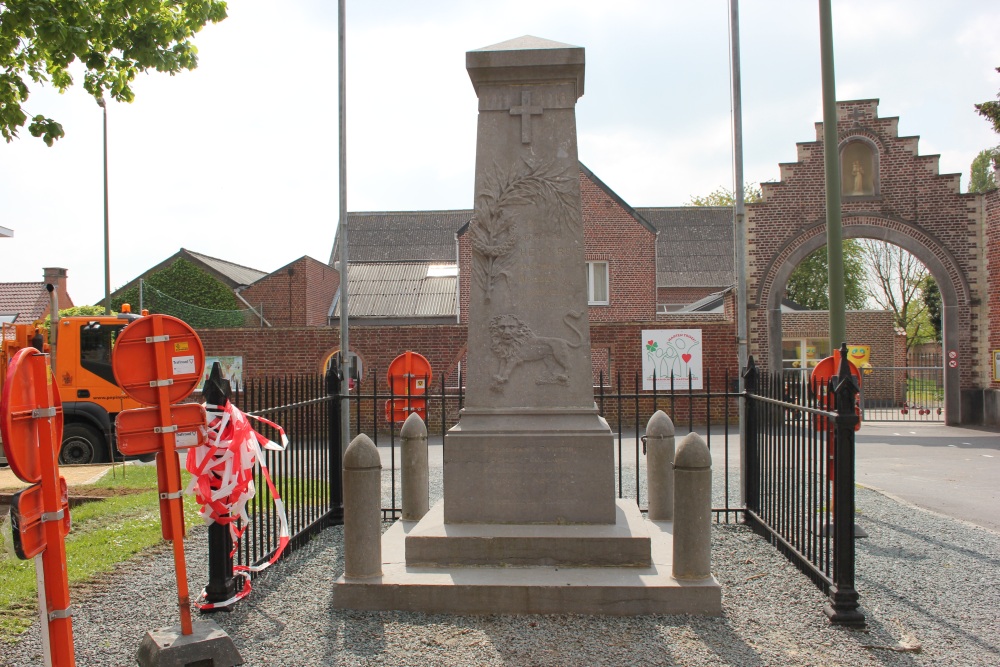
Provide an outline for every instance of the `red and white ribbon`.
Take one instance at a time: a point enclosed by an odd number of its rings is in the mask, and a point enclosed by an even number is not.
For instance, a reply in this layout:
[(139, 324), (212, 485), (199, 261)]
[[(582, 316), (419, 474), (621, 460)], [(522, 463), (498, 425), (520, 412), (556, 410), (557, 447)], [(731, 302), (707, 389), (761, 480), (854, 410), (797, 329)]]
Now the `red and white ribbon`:
[[(251, 593), (251, 576), (267, 568), (281, 556), (290, 539), (287, 517), (283, 503), (270, 475), (262, 449), (284, 451), (289, 443), (283, 428), (268, 420), (244, 413), (227, 401), (224, 405), (206, 404), (209, 435), (207, 444), (189, 449), (186, 458), (186, 467), (193, 477), (185, 493), (193, 493), (202, 507), (199, 513), (207, 524), (217, 523), (229, 526), (233, 541), (233, 549), (229, 556), (235, 554), (240, 539), (251, 522), (246, 508), (249, 500), (255, 496), (254, 473), (258, 465), (267, 484), (279, 523), (279, 540), (277, 549), (271, 559), (259, 566), (247, 565), (234, 565), (234, 575), (244, 578), (242, 590), (228, 600), (213, 603), (205, 601), (206, 595), (204, 589), (194, 604), (199, 609), (207, 610), (230, 606)], [(276, 429), (280, 435), (281, 444), (273, 442), (254, 430), (248, 419), (252, 419)]]

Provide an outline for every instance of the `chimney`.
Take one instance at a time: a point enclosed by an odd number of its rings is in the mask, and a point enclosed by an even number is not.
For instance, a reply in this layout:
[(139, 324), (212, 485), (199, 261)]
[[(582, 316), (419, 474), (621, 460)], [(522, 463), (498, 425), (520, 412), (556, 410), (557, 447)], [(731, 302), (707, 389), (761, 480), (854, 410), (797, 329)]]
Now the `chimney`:
[[(67, 308), (73, 307), (73, 303), (67, 292), (67, 269), (50, 267), (43, 269), (44, 283), (53, 285), (58, 299), (58, 308), (61, 310)], [(47, 308), (45, 314), (49, 314)]]

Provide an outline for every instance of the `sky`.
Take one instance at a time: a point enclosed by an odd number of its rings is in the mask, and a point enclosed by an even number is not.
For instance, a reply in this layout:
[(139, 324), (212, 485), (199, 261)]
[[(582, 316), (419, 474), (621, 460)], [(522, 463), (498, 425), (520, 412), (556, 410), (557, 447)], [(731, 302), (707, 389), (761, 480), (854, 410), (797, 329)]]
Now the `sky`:
[[(674, 206), (733, 183), (728, 6), (727, 1), (629, 0), (362, 1), (347, 0), (347, 207), (350, 212), (472, 208), (477, 100), (465, 69), (465, 52), (528, 34), (586, 48), (585, 94), (577, 103), (579, 159), (631, 206)], [(108, 103), (108, 163), (111, 290), (184, 248), (270, 273), (305, 255), (328, 261), (338, 221), (337, 3), (332, 0), (231, 0), (228, 19), (197, 34), (199, 68), (173, 76), (153, 72), (137, 77), (133, 104)], [(880, 99), (879, 116), (898, 116), (900, 135), (918, 135), (921, 155), (940, 154), (940, 173), (961, 173), (964, 191), (970, 163), (980, 150), (999, 144), (1000, 138), (972, 105), (995, 98), (1000, 87), (1000, 4), (994, 0), (832, 0), (837, 99)], [(0, 282), (40, 282), (43, 266), (68, 268), (70, 294), (77, 305), (98, 303), (105, 293), (102, 116), (96, 102), (77, 85), (61, 96), (48, 87), (35, 87), (25, 107), (29, 114), (43, 113), (62, 122), (67, 136), (50, 148), (23, 129), (20, 139), (0, 146), (0, 226), (15, 230), (12, 238), (0, 238)], [(804, 0), (746, 0), (739, 4), (745, 177), (749, 183), (779, 179), (779, 163), (796, 160), (796, 142), (813, 141), (822, 113), (818, 4)]]

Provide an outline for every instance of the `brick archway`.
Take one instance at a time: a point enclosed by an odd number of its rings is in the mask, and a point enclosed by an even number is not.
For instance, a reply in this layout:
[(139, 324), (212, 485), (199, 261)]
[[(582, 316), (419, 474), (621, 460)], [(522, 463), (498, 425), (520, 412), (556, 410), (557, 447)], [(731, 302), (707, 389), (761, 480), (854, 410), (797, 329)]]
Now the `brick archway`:
[[(971, 298), (969, 282), (956, 259), (944, 244), (924, 230), (905, 221), (875, 216), (843, 216), (843, 238), (870, 238), (885, 241), (903, 248), (922, 262), (937, 282), (941, 293), (943, 350), (957, 352), (959, 360), (968, 360), (953, 368), (946, 363), (944, 371), (945, 385), (945, 411), (949, 423), (961, 423), (961, 372), (964, 367), (973, 367), (974, 351), (969, 344), (969, 336), (960, 336), (959, 331), (968, 331), (970, 326), (970, 304)], [(768, 369), (772, 372), (781, 372), (781, 347), (782, 337), (781, 302), (788, 281), (795, 267), (811, 253), (826, 245), (826, 223), (813, 223), (786, 243), (773, 258), (765, 271), (755, 301), (766, 309), (766, 332)], [(758, 349), (763, 346), (758, 338)]]
[[(880, 117), (876, 98), (837, 102), (838, 149), (860, 140), (874, 150), (871, 176), (875, 191), (841, 197), (844, 238), (868, 237), (888, 241), (910, 252), (925, 264), (940, 286), (942, 299), (947, 423), (974, 423), (982, 419), (983, 389), (991, 359), (989, 352), (988, 275), (984, 234), (990, 209), (983, 195), (961, 192), (961, 174), (939, 174), (937, 155), (919, 155), (917, 136), (899, 136), (897, 117)], [(763, 200), (747, 205), (747, 290), (750, 351), (761, 365), (775, 371), (781, 369), (781, 323), (780, 302), (790, 274), (801, 260), (826, 243), (824, 136), (822, 123), (815, 123), (815, 140), (797, 143), (797, 160), (780, 165), (781, 181), (761, 183)]]

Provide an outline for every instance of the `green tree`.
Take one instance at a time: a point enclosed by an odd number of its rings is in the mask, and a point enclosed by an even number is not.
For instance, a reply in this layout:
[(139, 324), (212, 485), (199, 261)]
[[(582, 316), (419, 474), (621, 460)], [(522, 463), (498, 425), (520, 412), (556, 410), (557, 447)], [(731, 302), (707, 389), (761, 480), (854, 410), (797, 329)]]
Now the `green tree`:
[(942, 342), (942, 304), (940, 290), (938, 285), (933, 277), (929, 273), (925, 278), (921, 287), (923, 302), (927, 311), (928, 321), (934, 332), (934, 339), (938, 342)]
[(892, 311), (896, 326), (905, 330), (907, 351), (916, 345), (935, 340), (935, 333), (923, 295), (929, 273), (923, 263), (904, 249), (887, 242), (873, 239), (862, 239), (861, 243), (864, 251), (864, 259), (868, 277), (868, 285), (871, 299), (878, 308)]
[(998, 188), (993, 166), (1000, 157), (1000, 147), (981, 151), (971, 163), (970, 171), (969, 192), (983, 192)]
[[(827, 248), (823, 246), (812, 253), (796, 266), (791, 275), (786, 286), (786, 297), (808, 310), (827, 310), (829, 306), (829, 281)], [(843, 242), (843, 262), (845, 287), (845, 308), (850, 309), (863, 309), (867, 303), (867, 294), (864, 288), (865, 274), (862, 249), (857, 240), (848, 239)]]
[[(89, 316), (100, 317), (105, 315), (105, 310), (103, 305), (85, 305), (71, 307), (59, 310), (59, 314), (60, 318), (64, 317), (85, 316)], [(44, 321), (45, 326), (49, 325), (51, 321), (51, 315), (47, 315)], [(114, 310), (111, 315), (118, 314)]]
[[(197, 50), (191, 39), (207, 22), (216, 23), (226, 18), (226, 2), (215, 0), (0, 0), (0, 132), (7, 142), (12, 141), (29, 118), (25, 106), (30, 94), (29, 84), (51, 83), (59, 92), (65, 92), (74, 82), (69, 68), (77, 60), (84, 67), (83, 88), (97, 100), (103, 100), (106, 90), (115, 101), (130, 102), (134, 99), (132, 83), (138, 73), (153, 69), (171, 74), (196, 68)], [(62, 124), (37, 112), (32, 116), (28, 129), (32, 136), (39, 137), (49, 146), (64, 135)]]
[[(978, 104), (975, 104), (975, 108), (979, 114), (988, 120), (992, 124), (995, 131), (1000, 134), (1000, 92), (997, 96), (997, 101), (989, 101)], [(1000, 67), (998, 67), (996, 72), (1000, 72)]]
[[(734, 191), (721, 186), (706, 196), (692, 196), (687, 204), (693, 206), (709, 206), (714, 207), (735, 206), (735, 198)], [(754, 203), (762, 200), (762, 191), (759, 184), (745, 184), (744, 191), (744, 201), (747, 203)]]

